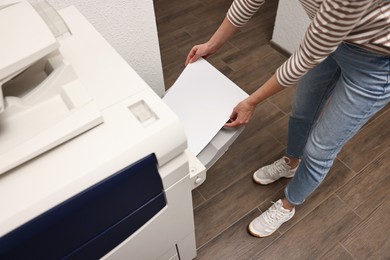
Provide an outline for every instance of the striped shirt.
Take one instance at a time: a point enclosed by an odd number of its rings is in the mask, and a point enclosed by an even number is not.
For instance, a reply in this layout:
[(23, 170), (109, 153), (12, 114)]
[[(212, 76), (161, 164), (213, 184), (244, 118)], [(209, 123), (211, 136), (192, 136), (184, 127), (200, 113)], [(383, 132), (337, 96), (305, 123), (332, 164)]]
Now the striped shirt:
[[(279, 83), (283, 86), (290, 86), (296, 82), (309, 70), (321, 62), (338, 47), (341, 42), (346, 42), (386, 55), (390, 55), (390, 0), (300, 0), (301, 4), (310, 18), (311, 22), (299, 47), (276, 71), (276, 76)], [(232, 24), (237, 27), (243, 27), (266, 0), (234, 0), (227, 13), (227, 17)]]

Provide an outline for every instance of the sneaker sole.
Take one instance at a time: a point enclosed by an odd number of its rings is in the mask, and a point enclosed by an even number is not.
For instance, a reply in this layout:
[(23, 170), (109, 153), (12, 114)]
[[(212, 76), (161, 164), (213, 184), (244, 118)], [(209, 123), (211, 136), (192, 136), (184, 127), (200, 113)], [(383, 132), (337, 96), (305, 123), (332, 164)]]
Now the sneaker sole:
[[(264, 181), (263, 183), (259, 181), (258, 181), (254, 178), (252, 176), (252, 180), (257, 184), (262, 185), (267, 185), (272, 183), (276, 181), (278, 180), (270, 181), (271, 182)], [(284, 177), (280, 177), (283, 178), (291, 178), (294, 176), (286, 176)]]
[(248, 224), (247, 229), (248, 233), (252, 236), (258, 238), (265, 238), (270, 236), (276, 232), (270, 234), (270, 235), (265, 236), (261, 236), (257, 234), (252, 231), (251, 232), (250, 225), (251, 224)]

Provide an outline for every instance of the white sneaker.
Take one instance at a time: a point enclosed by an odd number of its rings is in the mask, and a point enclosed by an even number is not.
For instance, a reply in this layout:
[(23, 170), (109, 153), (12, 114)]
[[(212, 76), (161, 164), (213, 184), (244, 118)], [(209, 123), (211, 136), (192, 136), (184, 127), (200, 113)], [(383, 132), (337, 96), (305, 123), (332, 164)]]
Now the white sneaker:
[(291, 161), (290, 160), (289, 158), (284, 156), (280, 159), (276, 161), (272, 164), (265, 166), (257, 170), (253, 175), (253, 179), (257, 184), (261, 184), (264, 185), (269, 184), (277, 180), (282, 177), (288, 178), (292, 178), (294, 175), (298, 167), (296, 167), (293, 169), (287, 164)]
[(252, 221), (248, 226), (248, 230), (251, 235), (257, 237), (266, 237), (274, 233), (281, 225), (289, 220), (294, 216), (295, 212), (295, 208), (290, 211), (282, 207), (282, 202), (283, 201), (279, 200), (273, 204), (270, 208)]

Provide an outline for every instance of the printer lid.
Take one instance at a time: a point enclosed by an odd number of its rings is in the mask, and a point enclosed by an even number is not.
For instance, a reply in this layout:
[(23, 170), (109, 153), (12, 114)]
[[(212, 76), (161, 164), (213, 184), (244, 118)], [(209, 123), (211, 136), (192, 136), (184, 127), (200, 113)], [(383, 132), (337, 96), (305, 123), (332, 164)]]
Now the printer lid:
[(47, 3), (43, 2), (32, 5), (26, 0), (14, 3), (1, 3), (0, 8), (0, 102), (0, 175), (57, 146), (89, 130), (103, 122), (101, 112), (71, 66), (57, 50), (60, 46), (56, 38), (66, 34), (68, 29), (59, 16)]
[(0, 83), (15, 75), (22, 70), (31, 64), (55, 50), (59, 47), (56, 39), (44, 21), (31, 4), (25, 0), (17, 3), (0, 6), (0, 24), (4, 25), (0, 27), (0, 33), (1, 37), (0, 46)]

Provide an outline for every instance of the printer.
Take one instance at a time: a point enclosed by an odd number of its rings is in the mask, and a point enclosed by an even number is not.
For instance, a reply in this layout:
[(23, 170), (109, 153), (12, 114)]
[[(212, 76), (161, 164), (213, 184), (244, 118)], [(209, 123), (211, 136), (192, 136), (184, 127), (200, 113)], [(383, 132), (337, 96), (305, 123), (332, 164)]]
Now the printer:
[(196, 247), (191, 190), (202, 184), (206, 178), (206, 172), (222, 155), (243, 129), (231, 131), (222, 129), (197, 156), (187, 149), (187, 138), (182, 124), (174, 111), (168, 107), (73, 6), (56, 11), (45, 2), (31, 4), (27, 1), (11, 1), (0, 6), (0, 144), (0, 259), (160, 259), (192, 259), (196, 257)]

